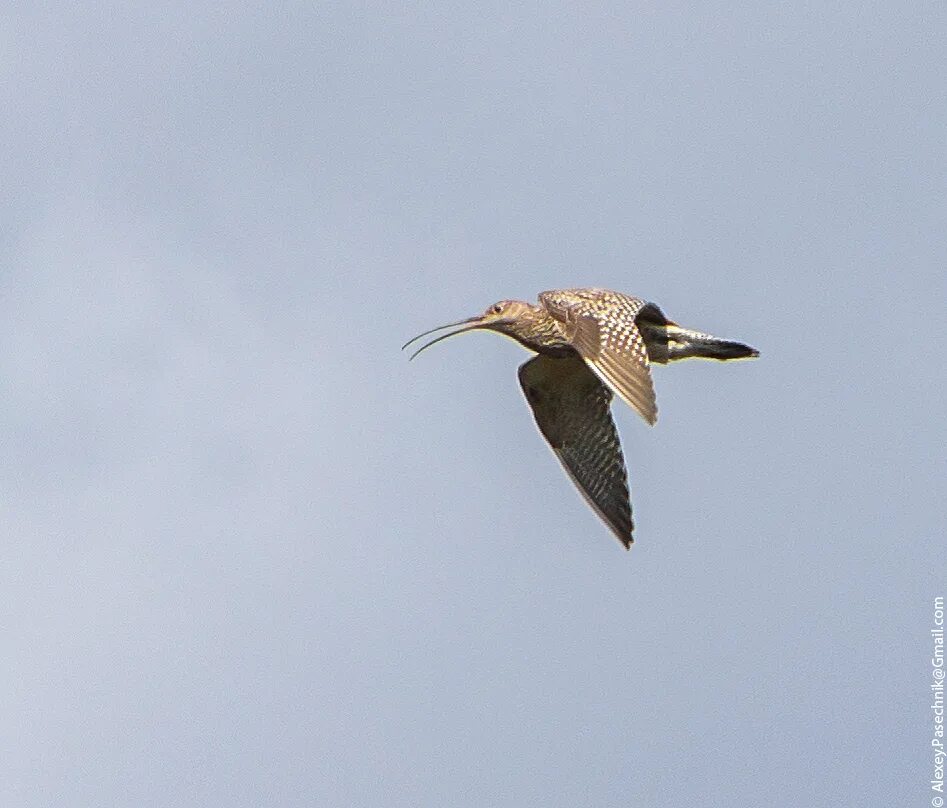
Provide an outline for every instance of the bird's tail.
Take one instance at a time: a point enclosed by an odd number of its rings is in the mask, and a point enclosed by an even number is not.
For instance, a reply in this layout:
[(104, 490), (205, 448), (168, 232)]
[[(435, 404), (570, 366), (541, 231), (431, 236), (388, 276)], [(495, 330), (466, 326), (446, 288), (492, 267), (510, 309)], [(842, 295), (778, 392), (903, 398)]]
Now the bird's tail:
[(651, 361), (661, 364), (668, 362), (691, 358), (713, 359), (722, 361), (757, 357), (760, 353), (755, 349), (742, 343), (718, 338), (711, 335), (681, 327), (669, 322), (663, 325), (639, 323), (650, 333), (644, 333)]

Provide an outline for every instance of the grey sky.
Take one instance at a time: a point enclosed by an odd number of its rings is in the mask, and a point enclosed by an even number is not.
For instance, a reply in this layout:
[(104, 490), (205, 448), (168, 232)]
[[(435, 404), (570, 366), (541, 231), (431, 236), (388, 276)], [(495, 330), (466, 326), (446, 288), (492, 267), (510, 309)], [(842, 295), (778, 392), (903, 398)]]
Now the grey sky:
[[(279, 8), (189, 4), (16, 5), (0, 30), (0, 413), (3, 419), (0, 580), (0, 801), (4, 806), (87, 805), (552, 806), (927, 805), (930, 603), (944, 588), (947, 99), (944, 91), (944, 4), (477, 4), (287, 4)], [(574, 491), (535, 429), (514, 374), (527, 355), (511, 342), (479, 333), (439, 346), (409, 365), (397, 346), (417, 332), (550, 287), (604, 285), (655, 300), (673, 320), (759, 347), (761, 360), (731, 365), (687, 363), (654, 371), (661, 417), (654, 431), (616, 406), (631, 477), (638, 543), (626, 554)]]

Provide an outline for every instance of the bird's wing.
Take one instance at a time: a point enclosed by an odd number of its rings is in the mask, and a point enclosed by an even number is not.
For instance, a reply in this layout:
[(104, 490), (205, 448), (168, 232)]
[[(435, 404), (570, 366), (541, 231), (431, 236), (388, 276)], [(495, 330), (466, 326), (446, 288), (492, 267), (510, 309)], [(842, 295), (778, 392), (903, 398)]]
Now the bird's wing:
[(635, 319), (643, 309), (652, 305), (640, 299), (604, 290), (580, 289), (541, 293), (538, 298), (550, 315), (563, 324), (566, 335), (574, 348), (601, 380), (605, 383), (651, 425), (657, 421), (657, 406), (646, 345)]
[(627, 548), (632, 544), (633, 525), (625, 465), (618, 434), (610, 413), (611, 392), (589, 369), (579, 357), (554, 358), (540, 355), (524, 363), (518, 370), (519, 380), (539, 428), (572, 480), (591, 506)]

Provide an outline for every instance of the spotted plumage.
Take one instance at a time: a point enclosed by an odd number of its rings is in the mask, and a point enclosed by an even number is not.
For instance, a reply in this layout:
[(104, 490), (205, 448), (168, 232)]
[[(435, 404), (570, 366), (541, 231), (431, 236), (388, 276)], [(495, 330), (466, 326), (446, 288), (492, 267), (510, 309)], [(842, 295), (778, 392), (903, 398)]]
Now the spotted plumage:
[(539, 300), (551, 317), (563, 324), (567, 339), (596, 375), (630, 405), (650, 424), (656, 423), (657, 410), (646, 345), (636, 322), (637, 317), (648, 304), (643, 300), (607, 290), (577, 289), (540, 293)]
[(508, 336), (539, 355), (521, 365), (518, 377), (539, 429), (581, 493), (627, 549), (633, 541), (633, 525), (625, 464), (619, 439), (610, 411), (612, 393), (616, 393), (651, 425), (657, 420), (657, 409), (650, 366), (688, 358), (734, 359), (756, 357), (758, 352), (748, 346), (681, 327), (666, 318), (657, 305), (618, 292), (588, 288), (541, 292), (538, 305), (512, 300), (499, 301), (482, 315), (424, 332), (403, 347), (435, 331), (460, 325), (458, 330), (432, 339), (411, 356), (447, 337), (470, 330), (489, 329)]
[(577, 355), (560, 359), (539, 355), (521, 365), (518, 373), (520, 384), (533, 412), (538, 427), (567, 473), (591, 506), (626, 546), (630, 544), (633, 527), (626, 470), (618, 434), (610, 412), (612, 393), (589, 369)]

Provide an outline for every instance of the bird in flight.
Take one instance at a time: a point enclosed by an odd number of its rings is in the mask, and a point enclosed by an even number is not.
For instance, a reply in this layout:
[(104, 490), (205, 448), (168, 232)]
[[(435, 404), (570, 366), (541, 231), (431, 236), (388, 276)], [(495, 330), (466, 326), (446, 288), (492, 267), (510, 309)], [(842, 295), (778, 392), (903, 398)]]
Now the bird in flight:
[(619, 438), (609, 407), (615, 393), (652, 425), (657, 421), (657, 409), (650, 366), (690, 358), (729, 360), (757, 357), (759, 351), (746, 345), (682, 327), (669, 320), (655, 304), (618, 292), (594, 288), (542, 291), (536, 304), (507, 299), (491, 305), (483, 314), (423, 332), (404, 345), (403, 349), (425, 336), (447, 328), (458, 328), (428, 341), (412, 354), (411, 359), (432, 345), (451, 336), (473, 330), (491, 330), (510, 337), (537, 354), (519, 367), (518, 378), (538, 427), (578, 489), (627, 550), (633, 542), (633, 524), (626, 468)]

